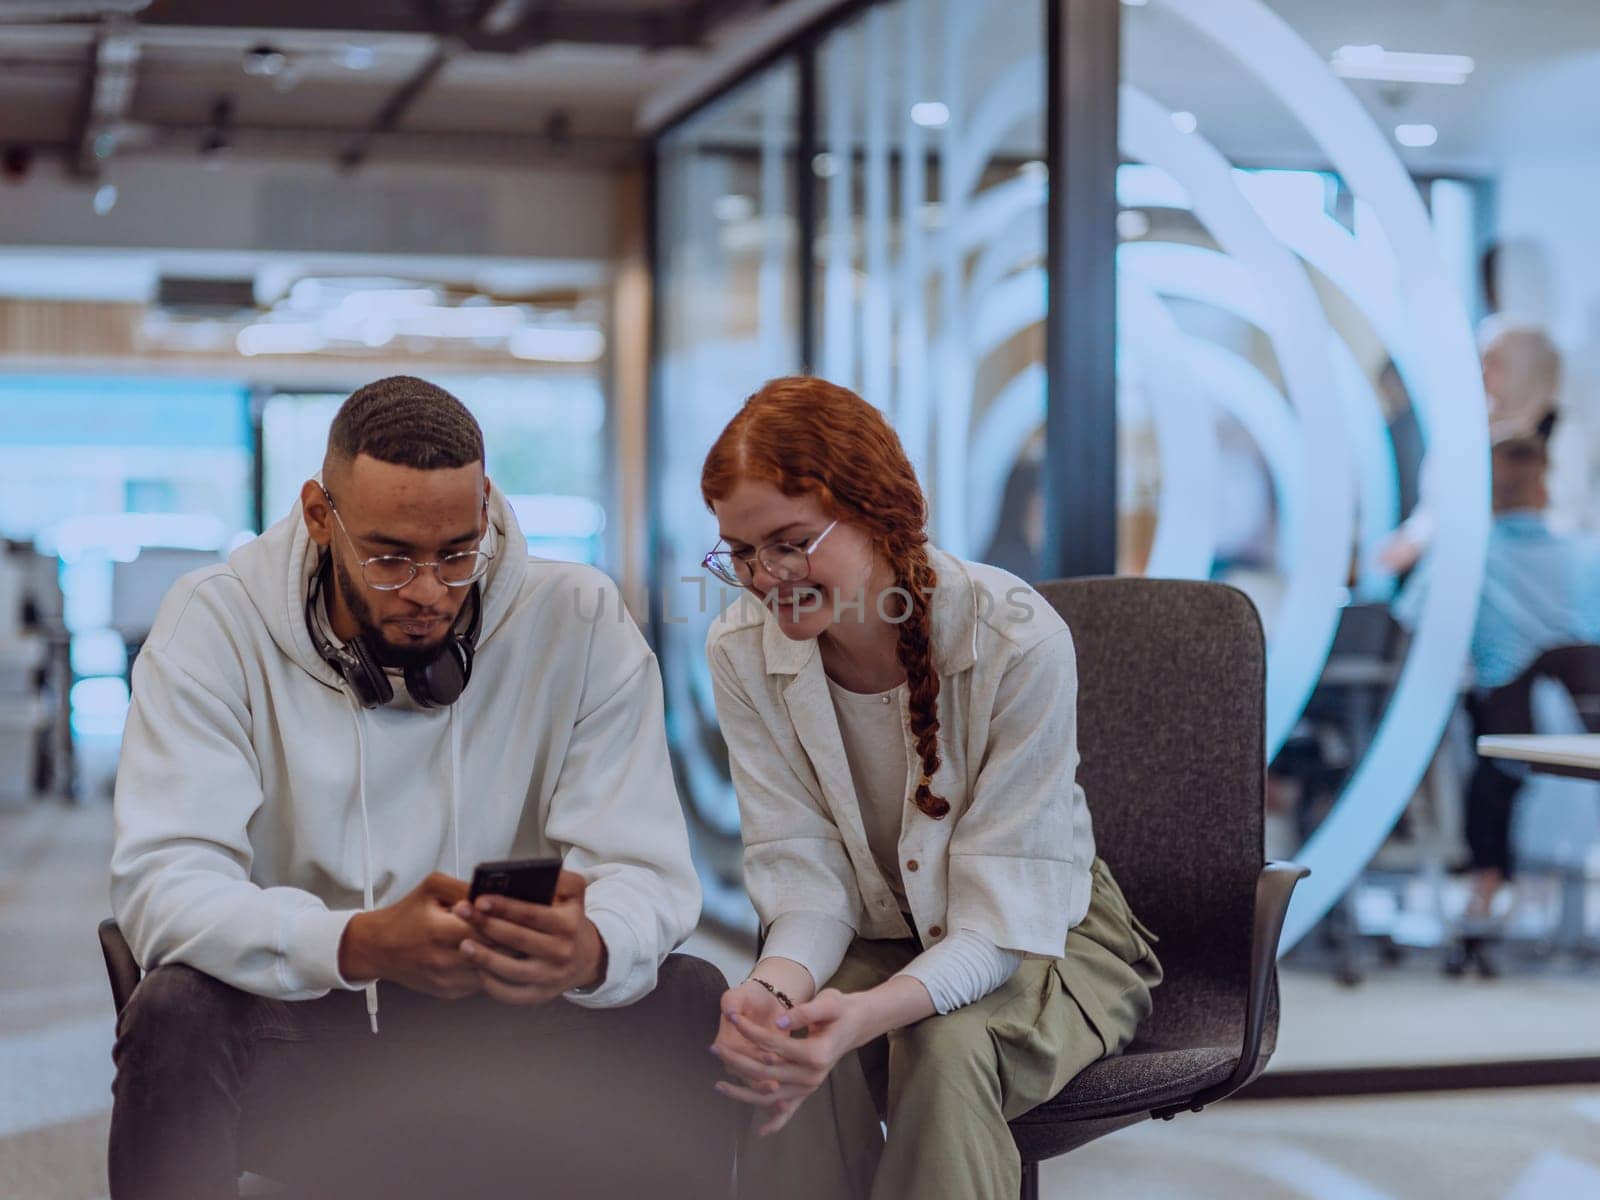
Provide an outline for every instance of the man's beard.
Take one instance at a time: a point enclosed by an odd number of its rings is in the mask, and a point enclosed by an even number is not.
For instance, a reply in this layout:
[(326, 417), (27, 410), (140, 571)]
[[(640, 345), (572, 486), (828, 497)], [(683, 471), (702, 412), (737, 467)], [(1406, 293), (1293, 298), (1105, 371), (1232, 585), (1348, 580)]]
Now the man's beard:
[(369, 649), (382, 667), (404, 670), (425, 667), (437, 658), (448, 636), (448, 629), (434, 642), (417, 645), (395, 646), (385, 637), (382, 627), (374, 618), (362, 588), (355, 583), (342, 563), (335, 559), (334, 568), (337, 586)]

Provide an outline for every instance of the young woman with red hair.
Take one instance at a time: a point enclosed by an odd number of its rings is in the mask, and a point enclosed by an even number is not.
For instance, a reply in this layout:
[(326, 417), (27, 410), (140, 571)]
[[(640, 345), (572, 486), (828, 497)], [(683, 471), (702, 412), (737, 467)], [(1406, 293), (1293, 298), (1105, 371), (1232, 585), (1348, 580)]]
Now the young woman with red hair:
[(718, 1088), (760, 1110), (739, 1175), (750, 1197), (999, 1198), (1018, 1194), (1021, 1164), (1005, 1122), (1051, 1097), (1084, 1067), (1130, 1042), (1162, 974), (1150, 942), (1096, 851), (1085, 796), (1076, 783), (1076, 664), (1070, 632), (1045, 600), (1013, 575), (943, 553), (927, 544), (925, 499), (896, 435), (878, 411), (851, 391), (814, 378), (774, 379), (748, 400), (711, 449), (701, 475), (704, 499), (717, 518), (723, 544), (706, 557), (707, 569), (743, 591), (711, 628), (706, 649), (742, 819), (746, 882), (767, 939), (751, 977), (726, 993), (714, 1051), (731, 1076)]

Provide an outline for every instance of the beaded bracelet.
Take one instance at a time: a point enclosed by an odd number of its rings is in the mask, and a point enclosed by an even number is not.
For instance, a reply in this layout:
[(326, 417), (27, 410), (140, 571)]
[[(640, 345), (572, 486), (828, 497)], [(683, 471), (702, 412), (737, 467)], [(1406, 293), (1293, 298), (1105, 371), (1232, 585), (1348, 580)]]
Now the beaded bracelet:
[(763, 979), (752, 975), (746, 982), (754, 982), (765, 989), (781, 1003), (786, 1010), (791, 1009), (795, 1006), (792, 1001), (785, 993)]

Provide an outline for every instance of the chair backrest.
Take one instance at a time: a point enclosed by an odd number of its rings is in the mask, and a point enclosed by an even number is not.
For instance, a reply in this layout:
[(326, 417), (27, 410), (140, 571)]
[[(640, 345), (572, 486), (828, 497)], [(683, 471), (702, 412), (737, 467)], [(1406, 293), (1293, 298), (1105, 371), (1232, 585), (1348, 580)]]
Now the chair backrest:
[(1571, 644), (1550, 649), (1541, 654), (1530, 673), (1536, 676), (1553, 679), (1564, 687), (1571, 697), (1590, 732), (1600, 731), (1600, 644)]
[[(1265, 645), (1259, 615), (1244, 593), (1222, 584), (1137, 578), (1096, 578), (1043, 583), (1038, 589), (1068, 623), (1076, 646), (1080, 685), (1078, 705), (1079, 777), (1091, 809), (1098, 852), (1111, 867), (1134, 909), (1161, 939), (1158, 951), (1167, 975), (1137, 1042), (1147, 1046), (1237, 1045), (1243, 1030), (1256, 883), (1264, 862), (1265, 740)], [(1271, 1052), (1276, 1025), (1276, 999), (1269, 1010), (1263, 1048)]]
[(1474, 710), (1477, 732), (1481, 734), (1514, 734), (1535, 732), (1531, 698), (1533, 684), (1540, 679), (1550, 679), (1561, 685), (1571, 697), (1590, 732), (1600, 731), (1600, 645), (1578, 643), (1555, 647), (1545, 651), (1513, 681), (1477, 697)]
[(1350, 656), (1368, 659), (1383, 659), (1391, 654), (1400, 629), (1387, 604), (1361, 603), (1345, 605), (1339, 612), (1339, 619), (1328, 657)]

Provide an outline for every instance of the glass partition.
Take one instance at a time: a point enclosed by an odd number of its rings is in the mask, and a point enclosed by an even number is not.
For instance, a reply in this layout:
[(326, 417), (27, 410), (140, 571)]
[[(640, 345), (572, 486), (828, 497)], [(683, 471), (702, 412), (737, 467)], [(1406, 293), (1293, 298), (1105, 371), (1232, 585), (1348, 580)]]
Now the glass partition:
[(695, 830), (710, 913), (746, 927), (753, 919), (740, 885), (738, 823), (704, 663), (704, 632), (726, 598), (697, 569), (717, 531), (698, 494), (699, 464), (723, 425), (761, 381), (812, 364), (818, 372), (853, 387), (889, 415), (927, 487), (937, 542), (958, 554), (990, 557), (1032, 577), (1042, 532), (1037, 460), (1044, 409), (1044, 9), (1039, 0), (901, 0), (872, 6), (672, 130), (658, 144), (658, 260), (657, 581), (665, 596), (656, 626), (668, 691), (669, 728)]
[[(1544, 0), (1521, 22), (1510, 5), (1463, 3), (1447, 29), (1393, 6), (1319, 4), (1309, 0), (1123, 0), (1118, 142), (1116, 245), (1118, 570), (1231, 583), (1255, 600), (1267, 631), (1268, 853), (1310, 865), (1285, 929), (1285, 1019), (1274, 1071), (1600, 1056), (1594, 963), (1600, 938), (1600, 802), (1595, 784), (1521, 779), (1508, 833), (1515, 878), (1499, 888), (1474, 865), (1473, 734), (1482, 727), (1479, 613), (1504, 532), (1493, 511), (1489, 420), (1510, 367), (1494, 347), (1506, 329), (1552, 339), (1561, 370), (1542, 401), (1560, 410), (1545, 479), (1551, 536), (1599, 527), (1597, 431), (1592, 220), (1594, 132), (1567, 120), (1600, 62), (1600, 16)], [(656, 608), (673, 738), (715, 916), (749, 924), (739, 885), (736, 815), (704, 674), (702, 639), (718, 596), (692, 581), (699, 555), (716, 535), (696, 487), (703, 452), (743, 397), (765, 378), (805, 366), (860, 391), (893, 420), (931, 497), (935, 541), (1035, 579), (1046, 522), (1073, 518), (1044, 512), (1046, 197), (1064, 147), (1047, 145), (1049, 0), (898, 0), (843, 6), (658, 141), (657, 585), (668, 598)], [(1600, 699), (1574, 694), (1541, 701), (1540, 728), (1587, 728)]]
[[(1285, 1019), (1274, 1069), (1371, 1068), (1600, 1053), (1600, 1026), (1581, 1017), (1600, 997), (1600, 978), (1578, 966), (1600, 894), (1584, 864), (1596, 845), (1594, 784), (1529, 781), (1511, 837), (1523, 870), (1486, 905), (1472, 870), (1472, 712), (1483, 694), (1470, 669), (1490, 527), (1489, 428), (1472, 326), (1490, 305), (1478, 267), (1494, 235), (1495, 173), (1463, 170), (1471, 155), (1424, 153), (1458, 84), (1381, 78), (1416, 63), (1390, 57), (1366, 25), (1294, 2), (1217, 8), (1157, 0), (1124, 10), (1118, 275), (1123, 570), (1233, 582), (1255, 599), (1268, 633), (1269, 855), (1303, 861), (1314, 872), (1298, 892), (1284, 936)], [(1491, 6), (1474, 5), (1458, 33), (1470, 43)], [(1505, 1019), (1520, 1005), (1551, 1018), (1538, 1024)]]
[(810, 168), (818, 198), (814, 256), (818, 373), (855, 389), (890, 416), (929, 494), (935, 541), (957, 555), (986, 558), (1033, 578), (1043, 532), (1035, 492), (1044, 412), (1045, 94), (1044, 7), (1036, 0), (949, 3), (944, 0), (904, 0), (874, 6), (818, 44), (817, 146)]
[(720, 608), (719, 591), (697, 565), (717, 541), (716, 527), (699, 494), (700, 465), (713, 440), (745, 399), (764, 379), (797, 371), (801, 363), (796, 180), (798, 69), (786, 62), (723, 97), (664, 137), (657, 149), (657, 409), (651, 432), (654, 522), (652, 615), (665, 682), (672, 749), (692, 825), (709, 914), (746, 928), (755, 920), (741, 888), (737, 809), (728, 780), (703, 651), (707, 629)]

